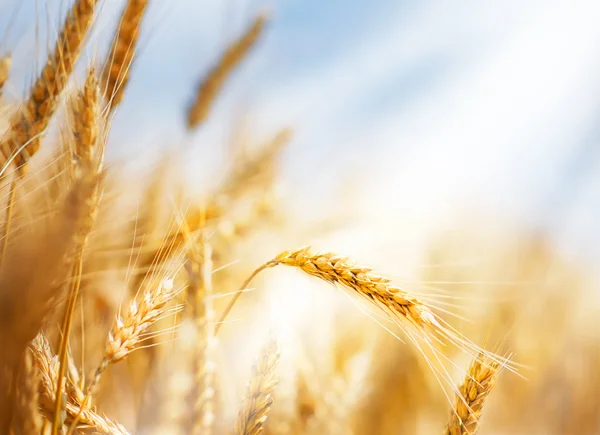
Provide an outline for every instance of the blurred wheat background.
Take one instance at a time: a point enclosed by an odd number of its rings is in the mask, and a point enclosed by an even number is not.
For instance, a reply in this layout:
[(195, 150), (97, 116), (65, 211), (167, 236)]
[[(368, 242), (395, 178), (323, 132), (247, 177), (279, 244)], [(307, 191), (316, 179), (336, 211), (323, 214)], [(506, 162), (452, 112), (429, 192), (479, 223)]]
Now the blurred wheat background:
[(599, 292), (600, 228), (600, 5), (588, 0), (449, 2), (360, 1), (58, 0), (1, 1), (0, 6), (0, 116), (2, 163), (0, 174), (0, 434), (112, 433), (117, 434), (491, 434), (600, 434), (600, 296)]

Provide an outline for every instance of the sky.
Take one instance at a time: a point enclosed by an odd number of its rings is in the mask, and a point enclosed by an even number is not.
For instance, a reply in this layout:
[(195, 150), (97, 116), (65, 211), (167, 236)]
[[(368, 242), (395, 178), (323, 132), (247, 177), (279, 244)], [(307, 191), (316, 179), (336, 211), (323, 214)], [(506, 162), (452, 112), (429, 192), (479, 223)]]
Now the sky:
[[(448, 1), (358, 0), (281, 0), (277, 1), (207, 0), (153, 0), (144, 23), (141, 46), (128, 96), (113, 123), (111, 156), (134, 156), (146, 148), (173, 147), (182, 142), (188, 144), (190, 173), (209, 172), (236, 125), (244, 119), (258, 139), (266, 137), (284, 126), (293, 126), (297, 135), (285, 155), (283, 172), (299, 211), (308, 205), (331, 207), (331, 199), (344, 184), (355, 186), (355, 201), (367, 218), (392, 226), (398, 217), (405, 225), (434, 226), (473, 207), (500, 218), (507, 216), (533, 228), (548, 231), (566, 252), (593, 263), (600, 258), (600, 133), (600, 4), (591, 0), (526, 0)], [(270, 11), (271, 23), (243, 67), (232, 76), (207, 125), (191, 136), (183, 130), (184, 113), (197, 83), (227, 45), (259, 11)], [(36, 0), (22, 0), (18, 15), (12, 15), (16, 1), (0, 0), (0, 30), (15, 21), (0, 50), (15, 50), (15, 67), (31, 72), (31, 54), (36, 47), (35, 17), (46, 17), (39, 24), (38, 35), (54, 34), (67, 0)], [(87, 59), (102, 53), (117, 18), (124, 1), (104, 0)], [(27, 82), (13, 82), (13, 94), (22, 95)]]

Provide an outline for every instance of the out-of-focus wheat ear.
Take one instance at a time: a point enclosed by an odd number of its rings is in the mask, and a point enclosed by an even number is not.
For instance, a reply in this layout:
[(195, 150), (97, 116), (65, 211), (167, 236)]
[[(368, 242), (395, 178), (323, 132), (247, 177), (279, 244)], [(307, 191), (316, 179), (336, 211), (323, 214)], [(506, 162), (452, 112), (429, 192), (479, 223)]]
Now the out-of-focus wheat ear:
[(206, 120), (210, 112), (212, 105), (227, 79), (240, 63), (256, 43), (264, 29), (267, 19), (267, 15), (261, 14), (256, 18), (252, 24), (241, 37), (229, 46), (219, 61), (207, 74), (198, 87), (195, 98), (188, 110), (187, 115), (187, 126), (189, 130), (195, 129)]
[(12, 64), (12, 55), (8, 54), (0, 57), (0, 98), (2, 97), (3, 89), (9, 77)]
[(296, 374), (295, 381), (295, 416), (296, 424), (300, 433), (307, 433), (308, 424), (315, 415), (317, 411), (317, 400), (312, 390), (309, 385), (309, 381), (304, 374), (300, 372)]
[[(99, 176), (100, 164), (95, 164), (95, 157), (101, 162), (103, 156), (96, 157), (96, 153), (102, 154), (104, 147), (98, 144), (98, 130), (100, 107), (99, 87), (94, 68), (89, 68), (84, 87), (74, 102), (75, 106), (73, 109), (74, 123), (73, 127), (75, 143), (74, 149), (75, 157), (74, 165), (79, 167), (76, 172), (78, 177), (85, 180), (97, 180)], [(59, 369), (56, 389), (57, 393), (56, 408), (53, 423), (53, 435), (58, 433), (63, 424), (61, 408), (62, 404), (62, 396), (67, 368), (67, 354), (71, 327), (81, 281), (83, 262), (83, 253), (89, 235), (94, 225), (97, 213), (100, 194), (96, 183), (95, 187), (89, 191), (90, 196), (82, 199), (88, 210), (87, 216), (82, 214), (83, 221), (74, 235), (76, 248), (74, 264), (71, 276), (71, 284), (67, 297), (67, 302), (62, 324), (62, 336), (59, 349)]]
[[(124, 359), (141, 345), (144, 341), (153, 336), (149, 331), (150, 327), (158, 320), (168, 314), (179, 310), (179, 308), (169, 308), (168, 304), (180, 291), (173, 288), (172, 279), (166, 279), (160, 282), (158, 286), (145, 289), (136, 300), (131, 301), (128, 312), (124, 317), (118, 316), (108, 336), (102, 359), (89, 383), (86, 388), (85, 397), (80, 407), (80, 412), (83, 413), (97, 386), (103, 374), (109, 366)], [(71, 435), (75, 429), (79, 420), (76, 416), (69, 428), (67, 435)]]
[(234, 433), (237, 435), (255, 435), (261, 433), (269, 411), (273, 402), (272, 395), (278, 383), (275, 371), (280, 359), (279, 347), (275, 341), (270, 341), (263, 349), (259, 358), (254, 367), (252, 377), (247, 386), (245, 396), (240, 409), (236, 422)]
[(213, 411), (214, 391), (214, 370), (213, 351), (215, 342), (214, 329), (214, 319), (212, 279), (212, 251), (204, 231), (200, 237), (198, 249), (194, 246), (191, 247), (187, 266), (189, 281), (188, 291), (193, 309), (193, 315), (197, 333), (194, 348), (193, 364), (195, 385), (192, 390), (191, 402), (193, 407), (192, 416), (192, 435), (211, 434), (214, 417)]
[(229, 202), (241, 197), (249, 190), (259, 188), (265, 189), (273, 180), (273, 173), (276, 166), (276, 162), (281, 152), (291, 140), (293, 132), (291, 128), (283, 128), (265, 144), (261, 147), (259, 151), (248, 157), (244, 158), (239, 157), (235, 159), (233, 168), (229, 176), (225, 181), (218, 192), (219, 202)]
[(39, 374), (33, 366), (33, 358), (31, 353), (28, 349), (24, 354), (22, 363), (19, 369), (19, 375), (16, 386), (16, 400), (12, 426), (14, 434), (35, 435), (40, 434), (41, 426), (41, 419), (38, 411), (39, 401), (38, 396)]
[[(76, 424), (77, 433), (124, 435), (129, 435), (126, 429), (121, 425), (99, 414), (87, 407), (82, 410), (82, 403), (80, 399), (83, 395), (77, 385), (69, 384), (65, 391), (66, 405), (64, 409), (66, 424)], [(55, 410), (56, 386), (56, 380), (58, 376), (58, 357), (52, 353), (47, 339), (41, 332), (31, 343), (34, 365), (40, 377), (40, 411), (46, 418), (51, 419)]]
[(308, 433), (303, 428), (296, 412), (301, 406), (297, 400), (301, 400), (298, 396), (293, 385), (289, 385), (288, 388), (281, 388), (273, 393), (273, 405), (270, 411), (268, 420), (264, 426), (264, 435), (290, 434), (293, 433), (297, 434)]
[(479, 422), (487, 396), (495, 385), (501, 367), (499, 363), (488, 358), (481, 352), (472, 362), (464, 381), (459, 390), (460, 394), (456, 394), (456, 398), (445, 433), (447, 435), (474, 435), (478, 432)]
[[(408, 434), (417, 433), (420, 418), (426, 410), (438, 404), (432, 399), (431, 387), (427, 377), (431, 375), (415, 347), (404, 346), (392, 335), (385, 333), (378, 337), (373, 350), (373, 356), (372, 361), (369, 365), (365, 383), (369, 388), (362, 394), (357, 406), (361, 410), (356, 416), (353, 433), (357, 435), (369, 435), (373, 433), (388, 433), (390, 428), (398, 428), (397, 433)], [(380, 412), (385, 405), (386, 413)]]
[(120, 104), (123, 98), (125, 88), (129, 80), (130, 70), (136, 49), (141, 22), (149, 0), (128, 0), (121, 16), (120, 22), (103, 69), (102, 80), (102, 88), (107, 99), (110, 111)]
[(81, 52), (85, 38), (93, 22), (96, 5), (99, 0), (76, 0), (69, 12), (56, 42), (54, 49), (49, 55), (41, 73), (30, 90), (28, 98), (12, 120), (9, 130), (3, 139), (2, 150), (6, 159), (15, 154), (14, 162), (20, 174), (25, 173), (27, 161), (38, 151), (41, 137), (57, 107), (59, 97), (66, 85)]

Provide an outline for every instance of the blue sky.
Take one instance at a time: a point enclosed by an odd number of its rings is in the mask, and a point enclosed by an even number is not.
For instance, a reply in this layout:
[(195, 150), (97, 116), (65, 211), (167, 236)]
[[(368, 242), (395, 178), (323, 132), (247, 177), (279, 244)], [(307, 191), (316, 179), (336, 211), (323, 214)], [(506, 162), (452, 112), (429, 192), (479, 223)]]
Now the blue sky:
[[(600, 160), (598, 124), (600, 105), (600, 5), (591, 0), (542, 0), (434, 1), (418, 2), (383, 0), (284, 0), (267, 2), (232, 0), (154, 0), (143, 28), (141, 55), (135, 65), (129, 95), (113, 124), (113, 155), (134, 154), (148, 147), (167, 147), (183, 142), (193, 145), (189, 161), (193, 172), (215, 159), (236, 122), (243, 116), (259, 139), (286, 125), (293, 125), (298, 133), (285, 159), (285, 176), (300, 204), (325, 198), (350, 179), (361, 186), (357, 200), (376, 215), (401, 216), (409, 222), (437, 222), (441, 217), (458, 213), (470, 203), (493, 214), (513, 216), (530, 226), (550, 228), (571, 250), (594, 259), (600, 257)], [(192, 136), (184, 134), (181, 117), (197, 81), (260, 8), (270, 9), (273, 19), (264, 38), (224, 92), (208, 125)], [(36, 45), (33, 29), (35, 0), (22, 0), (21, 13), (4, 48), (27, 47), (15, 57), (16, 68), (31, 72), (31, 51)], [(93, 42), (107, 40), (123, 2), (105, 0), (88, 58), (106, 47)], [(66, 0), (47, 0), (47, 22), (56, 27)], [(5, 26), (15, 1), (0, 2), (0, 25)], [(14, 81), (13, 94), (21, 94), (25, 84)], [(41, 21), (40, 34), (46, 34)]]

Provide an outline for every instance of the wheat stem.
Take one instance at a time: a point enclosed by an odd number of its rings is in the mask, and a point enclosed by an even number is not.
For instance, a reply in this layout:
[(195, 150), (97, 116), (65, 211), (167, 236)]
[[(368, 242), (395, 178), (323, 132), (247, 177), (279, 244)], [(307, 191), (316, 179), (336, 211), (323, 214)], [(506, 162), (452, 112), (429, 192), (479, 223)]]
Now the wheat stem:
[(240, 287), (238, 292), (234, 295), (224, 310), (219, 319), (216, 323), (214, 332), (216, 337), (219, 331), (221, 326), (229, 314), (235, 304), (244, 291), (248, 286), (253, 279), (261, 272), (266, 269), (270, 267), (274, 267), (276, 265), (269, 262), (262, 265), (253, 271), (252, 273), (244, 282)]
[(57, 435), (64, 422), (62, 418), (63, 412), (62, 395), (64, 387), (67, 368), (67, 352), (69, 344), (69, 336), (78, 294), (81, 280), (82, 268), (82, 253), (78, 252), (78, 257), (73, 267), (73, 271), (72, 275), (73, 279), (68, 295), (68, 300), (63, 319), (62, 330), (62, 337), (59, 349), (59, 367), (56, 388), (56, 397), (53, 423), (52, 428), (52, 435)]
[(0, 270), (4, 263), (7, 248), (10, 229), (12, 219), (12, 215), (13, 207), (15, 199), (17, 182), (19, 178), (17, 174), (14, 174), (10, 186), (8, 201), (6, 209), (5, 223), (4, 223), (2, 235), (2, 242), (0, 258)]
[(212, 284), (212, 250), (207, 238), (205, 230), (201, 235), (199, 256), (192, 247), (188, 264), (188, 272), (190, 280), (190, 285), (188, 289), (194, 305), (193, 316), (198, 336), (194, 348), (194, 371), (195, 385), (192, 391), (192, 435), (207, 435), (211, 433), (214, 416), (212, 407), (214, 394), (213, 378), (214, 374), (212, 355), (215, 340), (213, 318), (214, 317), (212, 295), (213, 291)]

